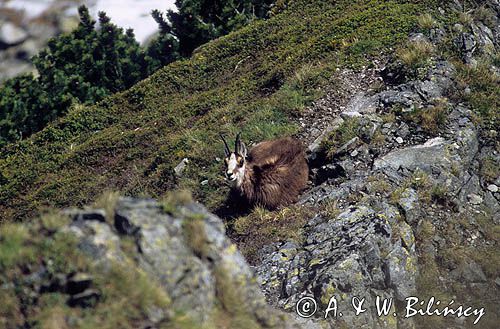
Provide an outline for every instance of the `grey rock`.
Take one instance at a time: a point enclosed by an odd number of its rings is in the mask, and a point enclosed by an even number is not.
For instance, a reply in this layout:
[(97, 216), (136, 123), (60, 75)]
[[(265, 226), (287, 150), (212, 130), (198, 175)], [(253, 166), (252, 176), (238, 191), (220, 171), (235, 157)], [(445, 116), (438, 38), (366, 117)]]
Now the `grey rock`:
[(403, 247), (395, 247), (387, 256), (387, 264), (385, 269), (389, 286), (394, 289), (396, 299), (399, 301), (404, 301), (409, 296), (414, 296), (416, 293), (416, 284), (415, 280), (416, 276), (416, 269), (415, 258), (411, 256)]
[[(414, 293), (416, 267), (412, 265), (416, 261), (413, 238), (404, 237), (411, 246), (408, 250), (392, 236), (392, 225), (399, 225), (396, 216), (398, 210), (384, 203), (382, 212), (378, 213), (366, 206), (360, 205), (346, 210), (334, 218), (325, 218), (317, 215), (308, 223), (303, 245), (293, 246), (293, 252), (286, 255), (276, 250), (262, 260), (261, 264), (255, 267), (263, 288), (270, 302), (282, 308), (292, 310), (299, 299), (307, 295), (312, 295), (318, 303), (319, 309), (325, 309), (331, 297), (335, 297), (339, 304), (338, 308), (343, 310), (351, 308), (350, 299), (353, 295), (365, 299), (365, 305), (374, 305), (376, 296), (399, 298), (406, 293)], [(365, 313), (357, 317), (345, 312), (342, 321), (350, 328), (388, 328), (377, 317), (374, 309), (370, 308)], [(317, 314), (315, 321), (329, 328), (335, 325), (335, 320), (328, 325), (321, 319), (322, 314)], [(410, 228), (403, 235), (407, 234), (413, 236)], [(393, 289), (398, 285), (398, 293)]]
[(425, 81), (417, 82), (415, 85), (415, 89), (417, 92), (425, 101), (429, 102), (435, 99), (440, 97), (443, 93), (443, 89), (441, 87), (437, 82), (429, 80), (423, 80)]
[(101, 297), (101, 293), (97, 290), (93, 289), (88, 289), (78, 294), (72, 295), (70, 297), (68, 301), (68, 305), (72, 307), (74, 307), (78, 306), (84, 308), (89, 308), (95, 306)]
[(432, 166), (439, 165), (450, 166), (451, 161), (448, 157), (446, 147), (447, 143), (442, 137), (438, 137), (429, 140), (423, 144), (402, 149), (391, 152), (380, 158), (374, 161), (374, 169), (380, 169), (389, 167), (396, 170), (402, 167), (414, 169), (417, 168), (429, 172)]
[(483, 198), (480, 196), (476, 194), (469, 194), (468, 197), (469, 200), (472, 204), (477, 205), (481, 204), (483, 202)]
[(452, 271), (451, 275), (457, 278), (457, 279), (461, 279), (465, 280), (470, 283), (479, 283), (486, 282), (487, 278), (479, 265), (473, 260), (469, 260), (468, 262), (462, 265), (456, 269)]
[(33, 67), (28, 63), (24, 61), (16, 59), (9, 58), (9, 59), (0, 60), (0, 81), (15, 77), (23, 73), (29, 72), (33, 70)]
[(403, 138), (399, 137), (398, 138), (397, 136), (396, 141), (398, 144), (402, 144), (404, 142)]
[(352, 98), (347, 105), (345, 110), (343, 112), (344, 115), (347, 115), (349, 113), (356, 113), (360, 115), (370, 113), (374, 113), (378, 107), (379, 103), (379, 98), (377, 95), (373, 96), (367, 96), (363, 93), (359, 93)]
[(414, 33), (409, 36), (409, 41), (412, 42), (427, 42), (429, 41), (427, 37), (422, 33)]
[(0, 27), (0, 43), (3, 43), (7, 45), (15, 45), (20, 43), (24, 41), (28, 37), (28, 33), (23, 29), (21, 27), (17, 26), (10, 22), (4, 22)]
[(86, 273), (76, 273), (76, 274), (69, 275), (71, 276), (67, 279), (66, 288), (66, 292), (71, 295), (74, 295), (79, 294), (83, 292), (91, 286), (93, 280), (92, 276)]
[(329, 133), (338, 128), (344, 121), (341, 117), (337, 117), (326, 127), (320, 134), (308, 147), (308, 153), (316, 155), (320, 150), (321, 143), (325, 140)]
[(494, 38), (493, 33), (490, 28), (485, 25), (481, 22), (474, 22), (471, 26), (473, 34), (478, 43), (481, 47), (482, 48), (490, 46), (493, 47), (494, 45)]
[(183, 158), (179, 164), (174, 168), (174, 172), (176, 176), (181, 177), (183, 173), (186, 168), (186, 167), (189, 162), (190, 161), (186, 158)]
[(494, 193), (498, 192), (499, 189), (497, 185), (493, 184), (491, 184), (487, 186), (487, 188), (490, 192)]
[(403, 122), (398, 129), (397, 134), (398, 136), (402, 138), (406, 138), (410, 133), (409, 127), (408, 124), (407, 124)]
[(398, 204), (402, 209), (407, 222), (410, 224), (415, 225), (419, 217), (420, 213), (418, 201), (418, 195), (415, 190), (411, 188), (406, 188), (402, 193), (398, 201), (397, 200)]
[(414, 107), (416, 103), (420, 103), (420, 97), (417, 93), (410, 91), (403, 91), (389, 90), (380, 93), (379, 95), (381, 103), (386, 107), (391, 107), (395, 105), (401, 106), (406, 109)]
[(343, 119), (354, 118), (358, 118), (362, 117), (362, 114), (356, 111), (351, 111), (347, 112), (345, 111), (340, 114)]
[[(188, 309), (191, 317), (200, 321), (207, 321), (217, 304), (216, 285), (221, 278), (218, 273), (223, 271), (226, 284), (237, 287), (239, 294), (247, 297), (240, 299), (248, 304), (244, 308), (256, 316), (262, 317), (267, 321), (278, 323), (282, 320), (275, 311), (269, 309), (257, 286), (253, 283), (254, 279), (251, 271), (241, 254), (225, 235), (224, 225), (221, 220), (208, 212), (203, 206), (193, 203), (180, 207), (178, 215), (173, 216), (163, 212), (159, 204), (153, 200), (124, 198), (117, 203), (116, 211), (130, 227), (140, 228), (132, 233), (136, 238), (138, 250), (140, 249), (139, 264), (147, 273), (157, 279), (173, 301), (173, 308)], [(194, 221), (193, 216), (197, 216), (198, 220), (196, 232), (202, 236), (191, 236), (191, 239), (203, 239), (203, 249), (199, 250), (190, 246), (190, 242), (186, 230), (186, 221)], [(289, 328), (298, 326), (290, 321), (282, 325)]]
[(359, 141), (359, 136), (358, 138), (357, 136), (353, 138), (340, 147), (335, 153), (336, 154), (340, 154), (351, 151), (352, 150), (357, 146)]
[(92, 220), (101, 222), (105, 222), (106, 218), (106, 214), (104, 210), (102, 209), (89, 209), (91, 210), (86, 210), (78, 211), (75, 215), (74, 213), (73, 220), (76, 221), (81, 221)]

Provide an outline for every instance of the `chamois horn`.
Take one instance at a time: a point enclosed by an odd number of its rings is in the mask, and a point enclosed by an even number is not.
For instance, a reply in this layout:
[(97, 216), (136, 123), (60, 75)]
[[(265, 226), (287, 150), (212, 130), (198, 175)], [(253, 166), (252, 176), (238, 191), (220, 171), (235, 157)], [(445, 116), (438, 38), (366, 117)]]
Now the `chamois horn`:
[(241, 132), (239, 132), (236, 137), (235, 144), (235, 153), (238, 153), (239, 154), (241, 150), (241, 139), (240, 141)]
[(228, 156), (231, 152), (226, 140), (225, 139), (223, 134), (221, 133), (219, 133), (220, 136), (224, 143), (224, 147), (225, 155)]

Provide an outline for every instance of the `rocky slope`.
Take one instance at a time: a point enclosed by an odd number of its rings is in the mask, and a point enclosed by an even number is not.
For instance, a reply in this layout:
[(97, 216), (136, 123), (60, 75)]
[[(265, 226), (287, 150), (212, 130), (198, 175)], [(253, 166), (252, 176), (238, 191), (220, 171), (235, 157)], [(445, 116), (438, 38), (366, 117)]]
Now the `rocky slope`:
[[(394, 56), (372, 59), (350, 69), (306, 65), (296, 72), (294, 78), (276, 89), (279, 77), (267, 75), (262, 84), (258, 94), (275, 107), (299, 107), (291, 116), (297, 123), (296, 135), (308, 143), (312, 182), (297, 206), (269, 213), (257, 208), (250, 215), (232, 216), (226, 210), (224, 222), (178, 192), (159, 203), (149, 199), (109, 198), (86, 210), (66, 210), (63, 215), (46, 216), (29, 224), (5, 224), (0, 227), (0, 299), (7, 301), (0, 306), (0, 324), (9, 327), (69, 327), (198, 328), (203, 321), (210, 328), (497, 328), (498, 320), (500, 261), (498, 253), (500, 215), (500, 147), (498, 137), (498, 74), (499, 8), (497, 0), (465, 12), (459, 2), (420, 17), (418, 32), (411, 33), (406, 43), (393, 50)], [(65, 144), (64, 133), (78, 131), (78, 114), (92, 112), (84, 109), (5, 153), (0, 182), (6, 183), (2, 198), (13, 203), (1, 207), (4, 216), (28, 213), (24, 209), (31, 200), (59, 205), (90, 199), (86, 191), (98, 192), (109, 184), (129, 188), (128, 192), (148, 192), (148, 180), (164, 183), (174, 169), (161, 163), (168, 158), (173, 164), (189, 155), (184, 171), (174, 181), (181, 186), (184, 178), (210, 196), (210, 185), (217, 181), (206, 168), (217, 159), (206, 159), (205, 139), (215, 138), (205, 131), (210, 123), (238, 120), (252, 111), (234, 114), (224, 102), (229, 89), (220, 90), (216, 109), (200, 109), (189, 125), (205, 124), (203, 133), (193, 128), (180, 137), (167, 129), (177, 124), (167, 108), (156, 118), (150, 104), (159, 104), (155, 94), (185, 95), (189, 107), (216, 92), (193, 88), (194, 97), (170, 72), (208, 69), (204, 60), (235, 34), (198, 51), (194, 68), (185, 63), (173, 65), (123, 96), (133, 100), (127, 105), (121, 95), (91, 110), (110, 110), (100, 119), (114, 123), (113, 113), (131, 112), (137, 121), (121, 121), (117, 128), (104, 126), (70, 139), (71, 147)], [(427, 303), (433, 296), (444, 305), (463, 305), (485, 310), (476, 326), (477, 316), (415, 316), (404, 319), (408, 297), (413, 296)], [(321, 75), (329, 75), (320, 97), (304, 108), (294, 103), (281, 103), (282, 97), (296, 101), (318, 67)], [(244, 75), (247, 57), (238, 54), (222, 67), (230, 69), (217, 78), (228, 83), (233, 72)], [(156, 129), (174, 139), (150, 164), (147, 150), (154, 150)], [(16, 198), (17, 189), (29, 187), (29, 178), (13, 182), (15, 164), (26, 177), (40, 176), (48, 172), (49, 178), (35, 180), (37, 188)], [(259, 123), (273, 119), (284, 132), (288, 128), (275, 117), (264, 116), (245, 121), (257, 132), (273, 127)], [(393, 301), (386, 316), (377, 315), (377, 297)], [(145, 91), (163, 77), (169, 77), (166, 90)], [(325, 320), (325, 311), (334, 297), (338, 304), (337, 317), (332, 310)], [(364, 312), (356, 315), (351, 304), (364, 298)], [(138, 126), (144, 113), (153, 115), (146, 128)], [(97, 173), (81, 181), (77, 178), (90, 167)], [(39, 158), (51, 159), (50, 164), (32, 165)], [(61, 177), (51, 166), (61, 162)], [(289, 57), (301, 58), (297, 53), (285, 48)], [(272, 31), (281, 22), (278, 18), (270, 23)], [(228, 239), (224, 227), (246, 259)], [(312, 301), (316, 302), (317, 312), (310, 315)], [(326, 12), (311, 5), (316, 16)], [(304, 20), (301, 14), (294, 25), (294, 30)], [(239, 33), (246, 37), (253, 26)], [(297, 317), (297, 309), (307, 318)]]
[[(0, 276), (1, 283), (0, 327), (5, 328), (32, 327), (49, 328), (117, 328), (314, 328), (303, 321), (301, 326), (289, 316), (267, 305), (250, 269), (234, 244), (226, 237), (223, 222), (200, 205), (185, 197), (159, 203), (149, 199), (120, 198), (108, 200), (107, 209), (67, 210), (62, 213), (43, 216), (39, 225), (23, 227), (19, 224), (2, 226), (0, 234)], [(112, 307), (116, 303), (119, 309)]]
[[(406, 66), (394, 59), (377, 70), (383, 84), (357, 92), (347, 102), (328, 95), (314, 104), (309, 110), (316, 116), (323, 112), (321, 123), (329, 122), (321, 134), (312, 128), (317, 139), (309, 145), (311, 163), (317, 165), (313, 170), (316, 183), (302, 198), (301, 204), (316, 210), (316, 214), (305, 224), (302, 240), (284, 241), (265, 247), (260, 253), (255, 268), (267, 297), (272, 304), (293, 311), (304, 297), (313, 296), (319, 307), (315, 319), (327, 327), (358, 328), (470, 328), (476, 318), (415, 317), (404, 320), (408, 296), (417, 296), (426, 302), (434, 295), (446, 304), (452, 300), (465, 305), (485, 308), (485, 317), (481, 319), (481, 327), (494, 328), (498, 322), (499, 280), (500, 265), (497, 253), (499, 240), (500, 208), (498, 188), (500, 155), (497, 130), (479, 125), (474, 110), (455, 96), (458, 88), (470, 88), (459, 84), (454, 64), (437, 55), (429, 57), (426, 65), (419, 68), (419, 75), (409, 75)], [(462, 60), (477, 65), (477, 57), (498, 54), (498, 10), (493, 32), (481, 22), (473, 24), (456, 35), (454, 40), (462, 51)], [(426, 34), (410, 35), (409, 45), (424, 43), (436, 48), (447, 35), (441, 28), (433, 28)], [(391, 298), (394, 302), (388, 316), (378, 316), (376, 302), (377, 297)], [(332, 297), (336, 299), (343, 316), (323, 318)], [(366, 312), (356, 315), (351, 304), (353, 296), (365, 299)], [(490, 104), (496, 115), (494, 127), (498, 128), (498, 100)], [(328, 143), (328, 134), (345, 142), (334, 146)], [(368, 78), (374, 74), (369, 70), (356, 75)], [(498, 83), (498, 71), (493, 65), (490, 70)], [(330, 147), (330, 153), (327, 157), (323, 146)], [(443, 119), (435, 112), (443, 110)]]

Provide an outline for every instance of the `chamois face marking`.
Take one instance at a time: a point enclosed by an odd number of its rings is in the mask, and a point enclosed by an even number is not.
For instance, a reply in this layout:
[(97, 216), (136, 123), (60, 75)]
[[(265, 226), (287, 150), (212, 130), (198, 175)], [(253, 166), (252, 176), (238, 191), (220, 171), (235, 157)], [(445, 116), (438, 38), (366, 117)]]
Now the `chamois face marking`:
[(247, 150), (245, 145), (240, 139), (240, 134), (238, 134), (236, 138), (234, 152), (231, 152), (223, 136), (221, 135), (222, 140), (223, 138), (225, 149), (224, 149), (226, 158), (224, 160), (226, 168), (225, 173), (227, 179), (237, 187), (241, 186), (245, 175), (246, 162)]
[(241, 186), (245, 172), (246, 160), (240, 155), (235, 153), (231, 153), (230, 156), (225, 158), (226, 168), (226, 178), (237, 186)]

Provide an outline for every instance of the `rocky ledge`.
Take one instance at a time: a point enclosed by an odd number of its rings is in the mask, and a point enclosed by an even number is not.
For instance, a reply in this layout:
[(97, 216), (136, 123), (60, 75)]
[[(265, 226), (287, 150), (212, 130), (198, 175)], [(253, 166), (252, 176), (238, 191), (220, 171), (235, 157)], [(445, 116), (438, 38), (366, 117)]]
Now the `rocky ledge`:
[[(226, 237), (223, 222), (199, 204), (191, 201), (159, 203), (150, 199), (119, 198), (113, 207), (107, 204), (108, 212), (102, 209), (66, 210), (61, 214), (47, 215), (29, 229), (31, 234), (20, 234), (25, 228), (19, 224), (10, 224), (3, 227), (0, 236), (0, 269), (0, 295), (11, 307), (0, 306), (0, 324), (9, 329), (35, 321), (43, 326), (57, 323), (58, 327), (78, 327), (83, 316), (74, 310), (91, 309), (92, 316), (84, 321), (109, 325), (113, 322), (98, 322), (99, 311), (112, 305), (117, 294), (125, 299), (126, 305), (131, 305), (147, 291), (151, 292), (146, 305), (134, 306), (135, 319), (131, 321), (124, 316), (118, 323), (135, 323), (137, 328), (209, 328), (315, 328), (305, 323), (299, 324), (286, 314), (268, 305), (249, 267), (235, 245)], [(7, 259), (5, 248), (19, 242), (23, 245), (36, 244), (35, 257), (26, 259)], [(69, 240), (73, 249), (66, 245), (59, 255), (52, 247), (53, 242)], [(27, 318), (14, 317), (8, 312), (22, 307)], [(138, 272), (138, 278), (129, 282), (121, 277)], [(53, 308), (63, 313), (62, 317), (52, 314)], [(104, 284), (111, 272), (113, 280)], [(41, 312), (47, 318), (34, 317)], [(109, 289), (114, 284), (126, 286)], [(53, 302), (47, 306), (47, 297)], [(114, 318), (114, 309), (108, 317)], [(45, 250), (39, 250), (38, 246), (45, 246)], [(155, 301), (164, 300), (163, 304)]]

